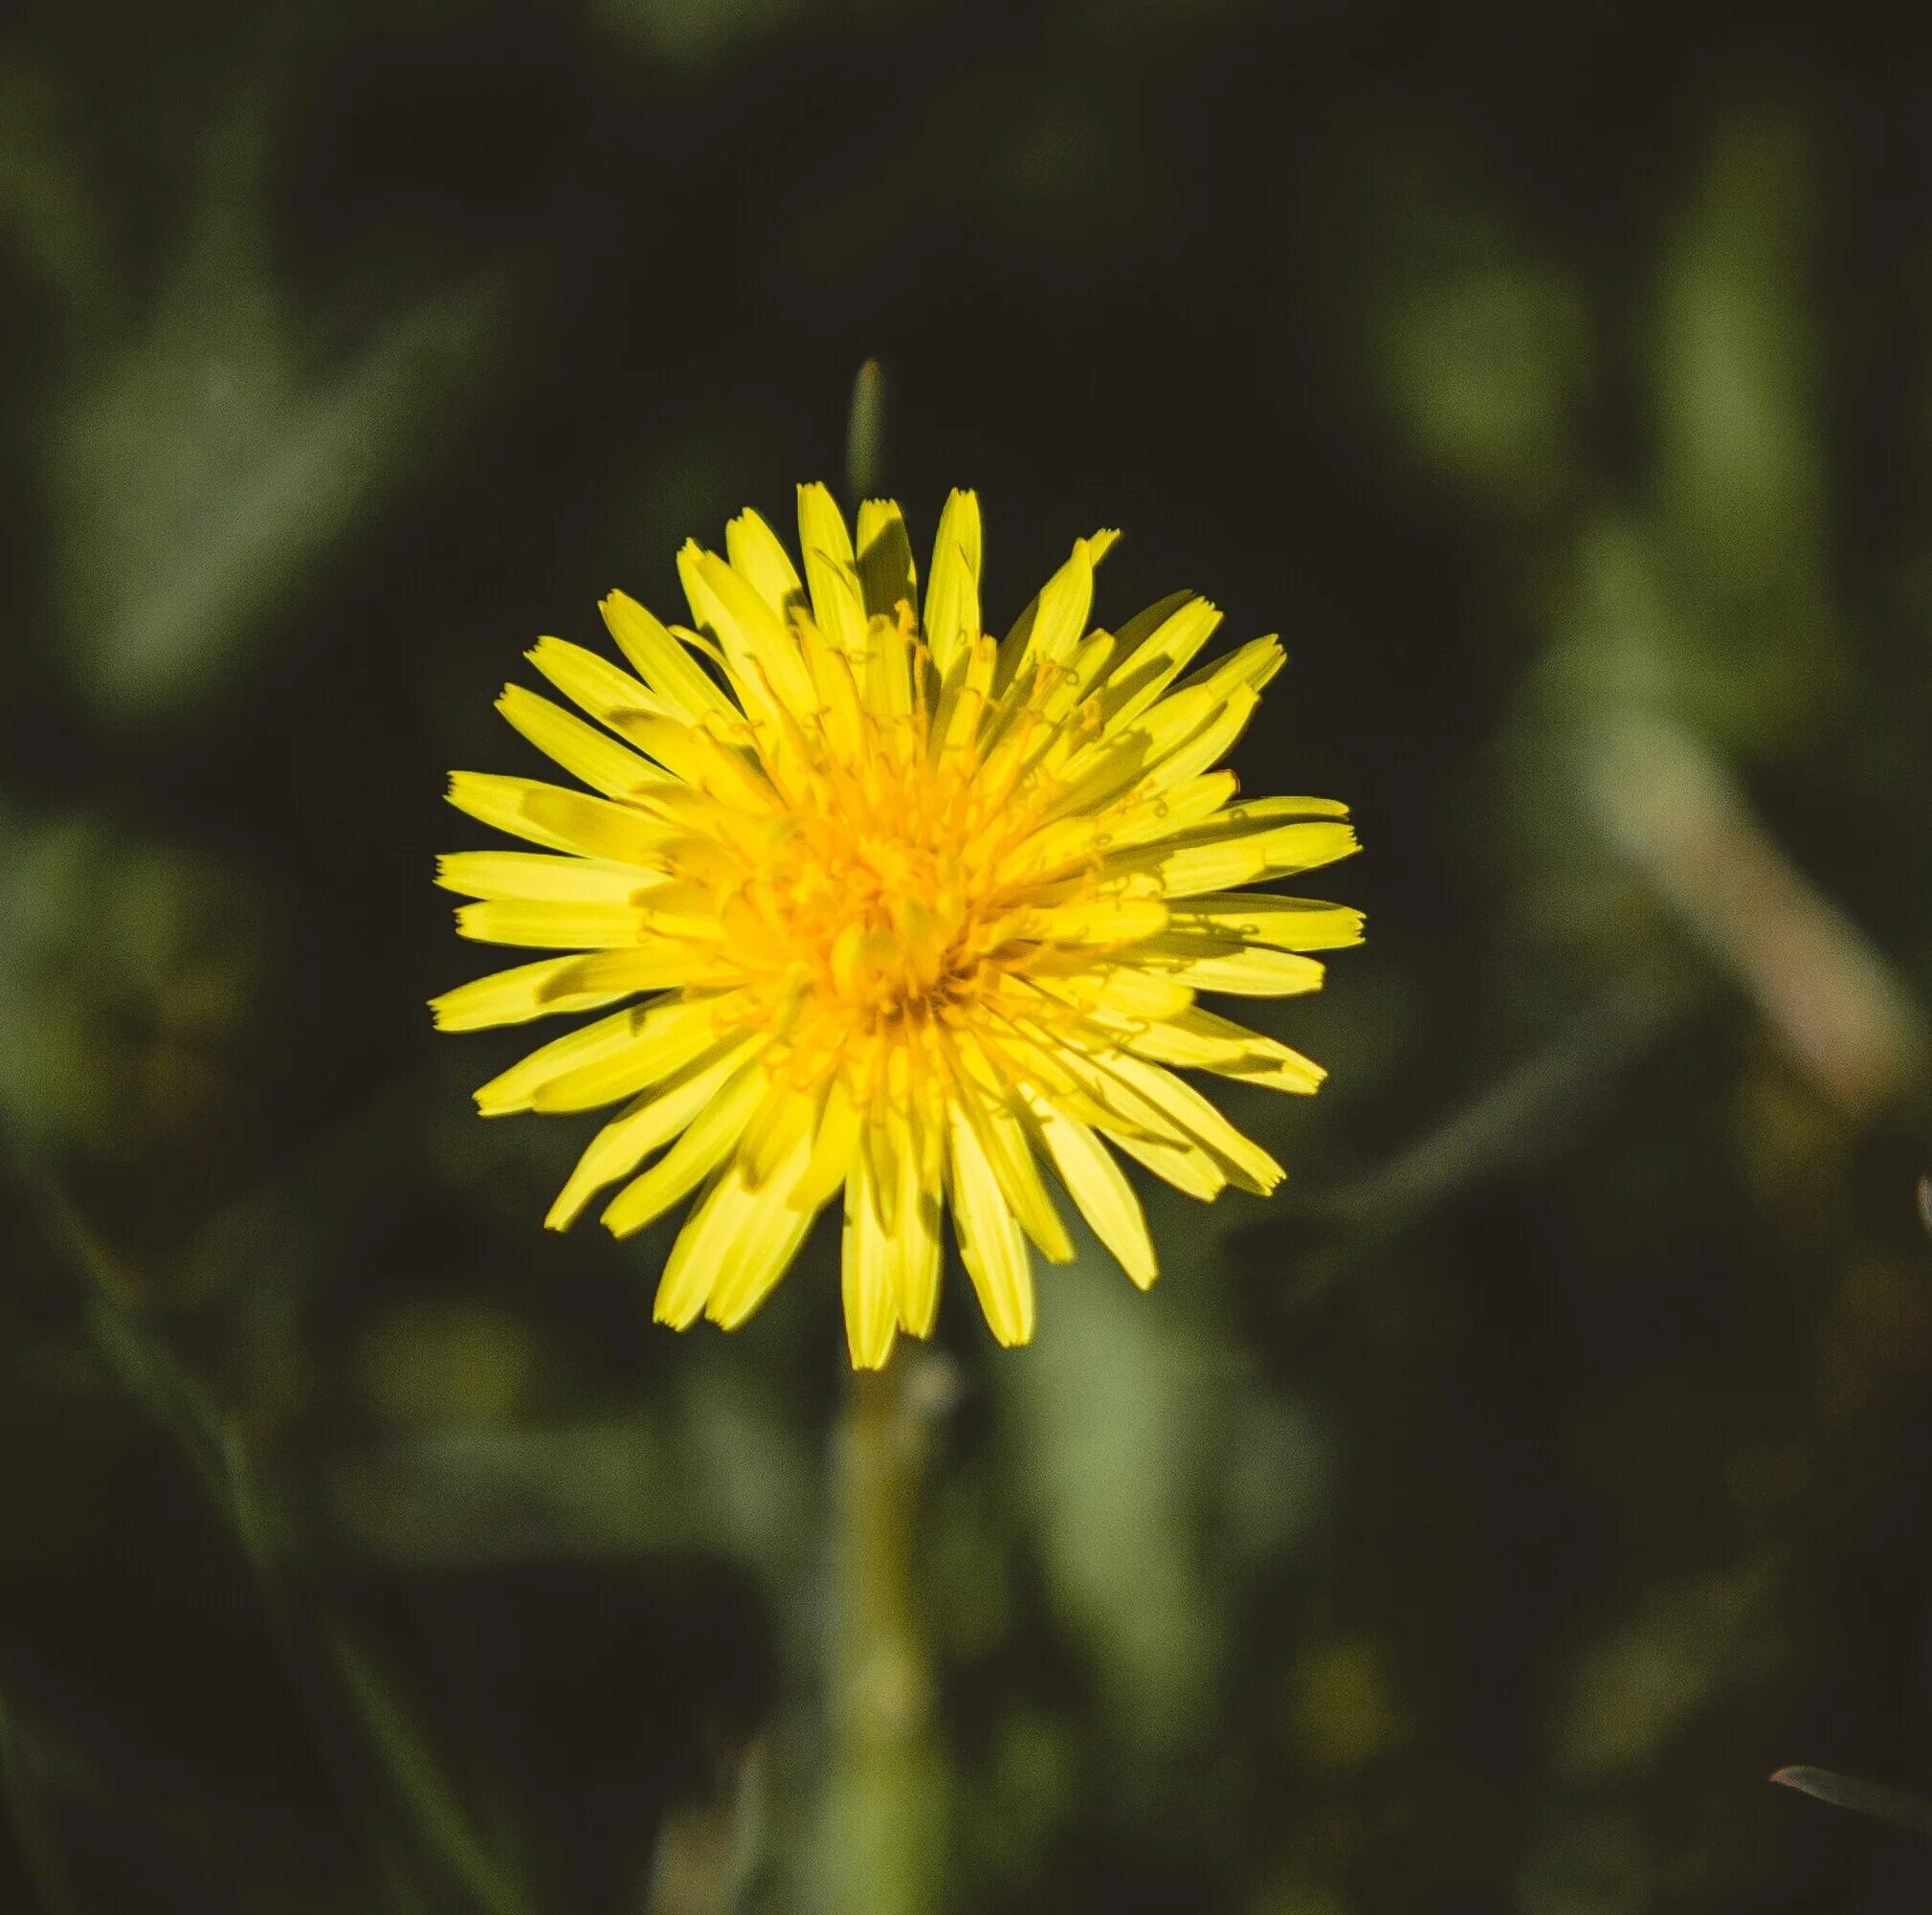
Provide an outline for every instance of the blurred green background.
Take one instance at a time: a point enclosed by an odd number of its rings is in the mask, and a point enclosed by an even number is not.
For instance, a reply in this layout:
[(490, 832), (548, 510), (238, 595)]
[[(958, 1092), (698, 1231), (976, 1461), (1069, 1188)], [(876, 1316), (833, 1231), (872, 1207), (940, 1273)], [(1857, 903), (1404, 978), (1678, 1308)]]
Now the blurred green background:
[[(623, 0), (14, 5), (0, 18), (0, 540), (11, 636), (0, 665), (0, 1634), (1, 1909), (541, 1914), (1165, 1910), (1224, 1915), (1898, 1909), (1923, 1898), (1932, 1848), (1766, 1786), (1780, 1761), (1932, 1785), (1932, 1249), (1918, 1231), (1932, 998), (1932, 282), (1923, 35), (1856, 8), (1254, 5), (1254, 0)], [(1096, 1253), (1044, 1279), (1036, 1347), (998, 1354), (954, 1279), (934, 1357), (908, 1368), (909, 1608), (929, 1704), (869, 1813), (899, 1873), (855, 1885), (838, 1748), (842, 1339), (828, 1239), (741, 1336), (653, 1331), (647, 1301), (668, 1237), (545, 1236), (539, 1218), (590, 1125), (475, 1118), (467, 1096), (520, 1038), (433, 1039), (422, 1000), (489, 964), (452, 936), (431, 855), (482, 840), (439, 802), (444, 768), (536, 769), (490, 701), (542, 632), (596, 641), (595, 598), (615, 584), (670, 609), (677, 544), (838, 469), (853, 369), (873, 353), (888, 379), (884, 478), (926, 541), (947, 486), (977, 485), (988, 513), (989, 618), (1002, 628), (1080, 532), (1119, 523), (1102, 617), (1188, 584), (1292, 655), (1237, 762), (1251, 785), (1351, 800), (1369, 851), (1317, 887), (1369, 910), (1371, 941), (1270, 1025), (1333, 1068), (1313, 1103), (1235, 1094), (1234, 1111), (1292, 1167), (1277, 1201), (1154, 1202), (1167, 1275), (1143, 1299)]]

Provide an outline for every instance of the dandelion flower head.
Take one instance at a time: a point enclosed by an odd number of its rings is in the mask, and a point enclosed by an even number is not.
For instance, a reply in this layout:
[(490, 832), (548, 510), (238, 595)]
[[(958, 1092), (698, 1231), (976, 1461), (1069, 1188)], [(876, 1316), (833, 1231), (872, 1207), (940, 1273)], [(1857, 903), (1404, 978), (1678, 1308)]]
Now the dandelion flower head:
[(1266, 1195), (1283, 1171), (1175, 1067), (1304, 1094), (1324, 1073), (1286, 1045), (1201, 1007), (1199, 993), (1284, 997), (1320, 988), (1318, 950), (1359, 941), (1361, 914), (1340, 905), (1239, 888), (1329, 863), (1355, 849), (1344, 805), (1311, 797), (1241, 798), (1220, 761), (1243, 731), (1283, 654), (1269, 636), (1190, 672), (1220, 614), (1190, 592), (1167, 597), (1111, 632), (1089, 627), (1095, 568), (1117, 535), (1083, 538), (1002, 640), (982, 630), (980, 507), (972, 492), (953, 492), (942, 514), (923, 601), (900, 508), (867, 501), (852, 532), (824, 486), (799, 490), (800, 566), (754, 512), (730, 523), (723, 556), (688, 543), (677, 561), (692, 625), (669, 627), (619, 591), (601, 610), (628, 671), (599, 653), (546, 636), (527, 656), (577, 712), (512, 684), (498, 708), (579, 785), (457, 771), (450, 801), (479, 822), (542, 849), (464, 851), (440, 859), (439, 883), (470, 899), (456, 919), (467, 938), (557, 953), (451, 990), (432, 1004), (439, 1027), (460, 1031), (573, 1013), (603, 1013), (536, 1050), (476, 1093), (484, 1115), (618, 1108), (589, 1145), (546, 1218), (560, 1230), (613, 1187), (601, 1217), (621, 1237), (696, 1195), (663, 1268), (654, 1312), (662, 1323), (742, 1325), (787, 1269), (819, 1210), (843, 1197), (842, 1293), (852, 1362), (882, 1366), (900, 1332), (929, 1335), (938, 1308), (945, 1213), (988, 1326), (1004, 1346), (1028, 1342), (1036, 1317), (1030, 1245), (1052, 1262), (1075, 1251), (1046, 1170), (1138, 1285), (1155, 1280), (1157, 1253), (1118, 1152), (1198, 1199), (1232, 1185)]

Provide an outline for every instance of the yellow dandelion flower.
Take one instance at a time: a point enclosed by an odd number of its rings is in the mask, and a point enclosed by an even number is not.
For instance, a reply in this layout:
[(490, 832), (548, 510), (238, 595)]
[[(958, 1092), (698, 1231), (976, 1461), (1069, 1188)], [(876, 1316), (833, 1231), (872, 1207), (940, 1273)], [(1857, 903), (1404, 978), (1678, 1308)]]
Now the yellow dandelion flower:
[(624, 1005), (544, 1045), (476, 1093), (484, 1115), (623, 1106), (592, 1141), (546, 1218), (560, 1230), (614, 1184), (602, 1221), (625, 1236), (699, 1192), (661, 1275), (655, 1316), (681, 1329), (702, 1315), (730, 1329), (752, 1314), (793, 1258), (817, 1213), (843, 1191), (843, 1301), (853, 1364), (882, 1366), (901, 1329), (923, 1338), (936, 1319), (945, 1209), (987, 1321), (1002, 1345), (1027, 1343), (1035, 1319), (1028, 1242), (1054, 1262), (1074, 1253), (1042, 1164), (1138, 1285), (1155, 1280), (1156, 1252), (1117, 1149), (1192, 1196), (1273, 1189), (1283, 1171), (1172, 1066), (1306, 1094), (1324, 1073), (1298, 1052), (1195, 1005), (1198, 991), (1277, 997), (1319, 989), (1323, 968), (1306, 952), (1357, 943), (1362, 920), (1353, 908), (1236, 888), (1332, 862), (1356, 847), (1341, 803), (1291, 796), (1237, 801), (1233, 774), (1213, 768), (1245, 728), (1283, 654), (1268, 636), (1184, 678), (1220, 619), (1206, 600), (1177, 592), (1111, 632), (1089, 628), (1094, 568), (1117, 534), (1083, 539), (1002, 641), (981, 627), (981, 512), (972, 492), (954, 492), (942, 515), (922, 614), (910, 542), (896, 503), (866, 501), (853, 535), (826, 488), (799, 489), (800, 570), (766, 523), (749, 511), (729, 523), (724, 557), (688, 543), (677, 561), (694, 625), (669, 628), (620, 591), (603, 601), (605, 624), (633, 670), (554, 636), (528, 657), (594, 724), (515, 684), (499, 702), (507, 721), (590, 791), (519, 777), (455, 772), (449, 798), (473, 818), (543, 849), (458, 852), (438, 866), (465, 937), (561, 953), (463, 985), (433, 1001), (437, 1025), (455, 1031)]

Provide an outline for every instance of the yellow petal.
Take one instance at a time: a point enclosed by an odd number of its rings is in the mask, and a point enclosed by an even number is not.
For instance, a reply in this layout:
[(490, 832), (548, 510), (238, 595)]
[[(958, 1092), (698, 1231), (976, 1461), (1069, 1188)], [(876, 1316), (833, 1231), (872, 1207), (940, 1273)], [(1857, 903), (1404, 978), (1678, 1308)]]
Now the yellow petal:
[(759, 593), (783, 622), (792, 608), (803, 604), (805, 595), (802, 581), (781, 541), (759, 514), (748, 509), (727, 523), (726, 554), (731, 567)]
[(812, 1151), (805, 1171), (788, 1199), (796, 1207), (816, 1209), (827, 1202), (848, 1177), (858, 1155), (861, 1117), (842, 1080), (834, 1077), (829, 1084), (820, 1109)]
[(573, 996), (556, 994), (547, 988), (574, 961), (568, 957), (547, 959), (492, 974), (455, 988), (429, 1001), (437, 1030), (463, 1031), (524, 1022), (549, 1014), (599, 1008), (629, 992), (610, 991), (581, 993)]
[(1182, 681), (1181, 690), (1203, 687), (1223, 699), (1241, 689), (1260, 691), (1276, 677), (1285, 662), (1285, 655), (1277, 635), (1269, 635), (1251, 640)]
[[(802, 1175), (809, 1162), (815, 1133), (820, 1100), (782, 1078), (775, 1076), (764, 1102), (748, 1123), (739, 1146), (742, 1172), (747, 1189), (760, 1190), (795, 1160), (797, 1172)], [(788, 1198), (794, 1195), (797, 1177), (783, 1192)]]
[(614, 1181), (633, 1172), (644, 1158), (675, 1138), (725, 1089), (733, 1077), (746, 1066), (751, 1047), (760, 1041), (752, 1033), (736, 1035), (694, 1061), (686, 1070), (644, 1096), (600, 1130), (581, 1157), (545, 1218), (546, 1229), (563, 1230), (575, 1220), (593, 1194)]
[(437, 859), (437, 885), (471, 898), (612, 904), (627, 903), (649, 894), (650, 880), (635, 868), (589, 858), (507, 851), (443, 854)]
[(1160, 1022), (1181, 1013), (1191, 1005), (1193, 994), (1186, 983), (1168, 973), (1158, 973), (1123, 964), (1061, 980), (1034, 977), (1039, 988), (1061, 1001), (1087, 1009), (1148, 1022)]
[(1196, 1007), (1175, 1018), (1122, 1035), (1122, 1047), (1152, 1061), (1211, 1071), (1256, 1086), (1311, 1095), (1325, 1078), (1325, 1070), (1311, 1059), (1274, 1039)]
[(1207, 832), (1172, 846), (1157, 845), (1120, 860), (1109, 860), (1112, 868), (1148, 868), (1156, 874), (1164, 893), (1172, 899), (1205, 891), (1217, 891), (1268, 877), (1280, 876), (1339, 860), (1360, 849), (1351, 827), (1339, 822), (1312, 821), (1231, 831), (1226, 836)]
[(1158, 841), (1208, 821), (1233, 798), (1238, 786), (1232, 772), (1222, 770), (1195, 776), (1129, 803), (1105, 817), (1101, 843), (1113, 851)]
[(868, 1204), (877, 1214), (887, 1287), (901, 1329), (922, 1339), (930, 1336), (937, 1319), (942, 1258), (942, 1202), (944, 1148), (942, 1129), (913, 1118), (909, 1103), (891, 1107), (891, 1122), (869, 1124), (865, 1128), (866, 1149), (858, 1155), (866, 1169)]
[(980, 592), (983, 537), (979, 501), (972, 491), (954, 490), (942, 512), (934, 546), (923, 629), (942, 683), (981, 630)]
[(523, 800), (536, 782), (525, 778), (464, 771), (451, 772), (446, 800), (461, 812), (495, 829), (556, 850), (576, 850), (559, 834), (524, 815)]
[[(896, 619), (875, 618), (869, 623), (862, 647), (863, 667), (859, 679), (864, 704), (873, 717), (888, 725), (910, 715), (913, 696), (911, 636), (907, 628)], [(855, 666), (860, 655), (855, 655)]]
[(917, 616), (918, 607), (916, 573), (911, 546), (899, 506), (893, 501), (866, 500), (859, 505), (856, 528), (856, 568), (867, 615), (896, 619), (899, 604), (905, 602)]
[(536, 1087), (595, 1061), (627, 1051), (672, 1016), (675, 1005), (633, 1006), (551, 1040), (478, 1088), (474, 1097), (483, 1116), (493, 1116), (529, 1109)]
[(753, 708), (752, 692), (757, 690), (756, 705), (767, 709), (774, 699), (802, 715), (816, 709), (816, 695), (796, 641), (776, 610), (728, 563), (714, 553), (698, 552), (689, 563), (700, 588), (692, 592), (694, 613), (704, 605), (703, 618), (712, 625), (749, 710)]
[(674, 987), (716, 985), (730, 981), (732, 974), (720, 961), (715, 946), (683, 939), (646, 936), (611, 949), (590, 951), (576, 957), (553, 983), (552, 989), (571, 991), (607, 990), (633, 992), (666, 990)]
[(1122, 627), (1119, 635), (1121, 658), (1109, 674), (1100, 692), (1101, 712), (1110, 731), (1125, 727), (1161, 697), (1191, 661), (1218, 627), (1222, 614), (1211, 603), (1184, 592), (1161, 602)]
[(1105, 1133), (1115, 1146), (1184, 1193), (1203, 1201), (1212, 1201), (1227, 1186), (1229, 1179), (1211, 1154), (1197, 1145), (1171, 1143), (1128, 1132), (1109, 1130)]
[[(741, 810), (762, 813), (775, 808), (776, 794), (748, 754), (720, 740), (708, 723), (694, 724), (650, 716), (639, 716), (626, 722), (626, 734), (655, 760), (710, 798)], [(678, 803), (675, 794), (653, 790), (646, 802), (668, 808)]]
[[(455, 915), (460, 934), (477, 942), (579, 951), (637, 945), (645, 927), (641, 912), (628, 903), (500, 898), (461, 906)], [(607, 988), (602, 982), (584, 982), (583, 989)], [(613, 978), (608, 988), (624, 988)]]
[(859, 647), (866, 622), (864, 596), (857, 574), (851, 536), (836, 502), (823, 483), (799, 486), (798, 502), (801, 547), (816, 627), (836, 650), (849, 653)]
[(984, 634), (969, 641), (947, 672), (935, 711), (931, 736), (935, 756), (964, 756), (978, 739), (988, 709), (988, 701), (996, 673), (999, 648), (996, 640)]
[(1021, 921), (1019, 936), (1049, 945), (1088, 949), (1114, 949), (1143, 942), (1167, 929), (1170, 909), (1162, 899), (1112, 896), (1029, 912)]
[(530, 1107), (546, 1112), (566, 1112), (596, 1108), (631, 1097), (685, 1067), (710, 1048), (720, 1032), (714, 1005), (707, 1000), (671, 997), (645, 1007), (628, 1042), (601, 1047), (595, 1055), (571, 1060), (569, 1069), (548, 1071), (529, 1087)]
[(950, 1156), (949, 1182), (955, 1227), (964, 1261), (996, 1341), (1010, 1347), (1030, 1342), (1034, 1326), (1034, 1295), (1025, 1237), (1000, 1191), (979, 1138), (962, 1111), (954, 1109), (949, 1133)]
[(908, 1334), (923, 1339), (931, 1335), (936, 1322), (939, 1300), (942, 1258), (941, 1209), (937, 1191), (922, 1187), (906, 1193), (899, 1208), (898, 1225), (889, 1241), (890, 1261), (900, 1325)]
[(963, 1086), (958, 1093), (961, 1109), (976, 1131), (1005, 1204), (1026, 1234), (1051, 1262), (1069, 1262), (1074, 1253), (1072, 1241), (1040, 1177), (1030, 1138), (1015, 1110), (999, 1088), (975, 1089)]
[(652, 693), (643, 683), (595, 653), (553, 636), (544, 636), (526, 655), (532, 664), (563, 693), (599, 722), (611, 725), (613, 713), (641, 711), (662, 716), (680, 716), (674, 705)]
[(1199, 947), (1199, 940), (1185, 936), (1166, 936), (1151, 941), (1147, 953), (1150, 958), (1174, 956), (1178, 961), (1170, 975), (1194, 990), (1252, 996), (1282, 996), (1303, 994), (1321, 989), (1325, 969), (1319, 960), (1299, 954), (1265, 947), (1241, 948), (1225, 945), (1198, 957), (1187, 955)]
[(1092, 603), (1094, 560), (1088, 540), (1076, 540), (1071, 557), (1051, 578), (1034, 602), (1029, 606), (1002, 647), (1012, 651), (1011, 664), (1006, 667), (1006, 677), (1026, 691), (1030, 673), (1038, 665), (1063, 665), (1085, 633)]
[(753, 1314), (792, 1261), (815, 1216), (816, 1209), (801, 1210), (787, 1201), (787, 1189), (795, 1183), (811, 1141), (806, 1137), (770, 1180), (753, 1188), (743, 1158), (734, 1165), (684, 1230), (666, 1268), (665, 1284), (673, 1282), (680, 1252), (697, 1266), (708, 1262), (719, 1266), (705, 1303), (705, 1316), (724, 1330), (737, 1328)]
[(661, 863), (661, 850), (672, 835), (661, 823), (631, 806), (535, 783), (523, 793), (521, 812), (529, 824), (553, 835), (566, 848), (585, 855), (649, 869)]
[(681, 1230), (664, 1270), (654, 1307), (654, 1319), (682, 1330), (701, 1312), (724, 1328), (735, 1328), (751, 1314), (792, 1261), (812, 1219), (788, 1206), (769, 1186), (754, 1191), (743, 1181), (741, 1166), (734, 1165), (717, 1181)]
[(534, 780), (458, 771), (451, 775), (448, 802), (488, 825), (550, 848), (648, 868), (655, 862), (657, 849), (668, 835), (665, 828), (637, 810)]
[[(756, 1067), (744, 1072), (681, 1132), (662, 1158), (625, 1187), (601, 1214), (607, 1228), (620, 1238), (642, 1228), (681, 1199), (734, 1151), (737, 1141), (766, 1087), (766, 1074)], [(661, 1284), (657, 1296), (657, 1318), (684, 1326), (702, 1309), (715, 1271), (704, 1270), (701, 1287), (689, 1278), (667, 1299), (667, 1288)], [(676, 1305), (677, 1315), (666, 1316), (667, 1302)], [(695, 1276), (687, 1259), (680, 1269)]]
[[(1199, 756), (1198, 743), (1202, 738), (1226, 734), (1231, 702), (1202, 685), (1178, 691), (1156, 703), (1128, 729), (1107, 733), (1105, 744), (1116, 748), (1140, 744), (1144, 768), (1150, 774), (1191, 744), (1197, 748), (1188, 754), (1190, 760)], [(1233, 704), (1243, 724), (1255, 708), (1252, 698)], [(1193, 766), (1185, 776), (1209, 768), (1203, 764)], [(1170, 775), (1166, 783), (1179, 783), (1179, 777)]]
[(664, 701), (688, 720), (698, 720), (711, 714), (733, 716), (737, 711), (727, 695), (706, 673), (683, 643), (642, 606), (621, 591), (611, 591), (599, 607), (611, 635), (643, 679)]
[(841, 1260), (841, 1288), (850, 1359), (854, 1369), (880, 1369), (890, 1356), (899, 1325), (893, 1236), (887, 1232), (872, 1191), (870, 1165), (861, 1157), (846, 1186)]
[(1039, 1101), (1033, 1110), (1055, 1167), (1090, 1227), (1139, 1287), (1147, 1288), (1158, 1276), (1158, 1262), (1141, 1203), (1118, 1162), (1089, 1126)]
[(1213, 934), (1289, 950), (1305, 951), (1344, 947), (1362, 942), (1364, 919), (1362, 912), (1352, 907), (1265, 893), (1233, 892), (1191, 897), (1170, 907), (1175, 929), (1201, 929)]
[(1146, 781), (1147, 789), (1159, 792), (1193, 780), (1218, 763), (1242, 736), (1259, 704), (1258, 695), (1250, 688), (1238, 688), (1223, 698), (1212, 717), (1183, 743), (1149, 763)]
[(508, 685), (497, 701), (497, 708), (517, 731), (574, 776), (607, 795), (620, 797), (661, 781), (662, 774), (621, 743), (522, 686)]
[(1139, 1090), (1195, 1143), (1208, 1150), (1237, 1184), (1263, 1196), (1271, 1193), (1285, 1173), (1268, 1152), (1234, 1127), (1214, 1104), (1186, 1081), (1162, 1067), (1123, 1054), (1111, 1060), (1111, 1070)]

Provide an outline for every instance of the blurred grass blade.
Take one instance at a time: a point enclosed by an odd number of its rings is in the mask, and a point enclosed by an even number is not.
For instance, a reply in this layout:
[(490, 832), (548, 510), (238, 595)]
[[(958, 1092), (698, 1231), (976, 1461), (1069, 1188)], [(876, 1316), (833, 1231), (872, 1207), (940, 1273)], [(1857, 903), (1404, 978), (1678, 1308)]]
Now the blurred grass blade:
[(883, 469), (885, 395), (882, 370), (877, 358), (868, 358), (859, 368), (855, 381), (849, 415), (846, 445), (846, 488), (849, 503), (855, 510), (859, 501), (877, 493)]
[(1846, 1111), (1865, 1114), (1902, 1099), (1923, 1080), (1932, 1047), (1912, 991), (1883, 950), (1791, 857), (1764, 823), (1732, 768), (1692, 728), (1656, 718), (1608, 721), (1586, 745), (1582, 769), (1598, 817), (1611, 843), (1675, 910), (1711, 957), (1752, 997), (1768, 1025), (1820, 1090)]
[(30, 1768), (30, 1758), (7, 1695), (0, 1690), (0, 1794), (4, 1794), (6, 1815), (41, 1915), (80, 1915), (80, 1905), (59, 1851), (40, 1788)]
[(1932, 1837), (1932, 1805), (1905, 1792), (1842, 1775), (1820, 1768), (1798, 1765), (1780, 1768), (1769, 1780), (1837, 1807), (1844, 1808)]
[(425, 1737), (367, 1654), (341, 1627), (324, 1623), (322, 1628), (332, 1659), (355, 1703), (360, 1719), (380, 1749), (384, 1770), (404, 1798), (415, 1824), (431, 1837), (441, 1859), (487, 1915), (529, 1915), (530, 1903), (479, 1837)]
[[(16, 1151), (32, 1177), (46, 1233), (86, 1281), (88, 1332), (118, 1381), (177, 1442), (212, 1508), (229, 1525), (251, 1570), (290, 1681), (314, 1717), (320, 1753), (349, 1772), (366, 1757), (425, 1851), (486, 1915), (532, 1915), (532, 1904), (490, 1854), (405, 1708), (371, 1661), (292, 1574), (286, 1537), (260, 1484), (246, 1446), (189, 1372), (124, 1302), (132, 1287), (118, 1262), (55, 1177)], [(390, 1907), (403, 1912), (421, 1906), (421, 1897), (381, 1837), (388, 1818), (358, 1773), (339, 1774), (346, 1812), (369, 1809), (377, 1829), (364, 1828)]]

